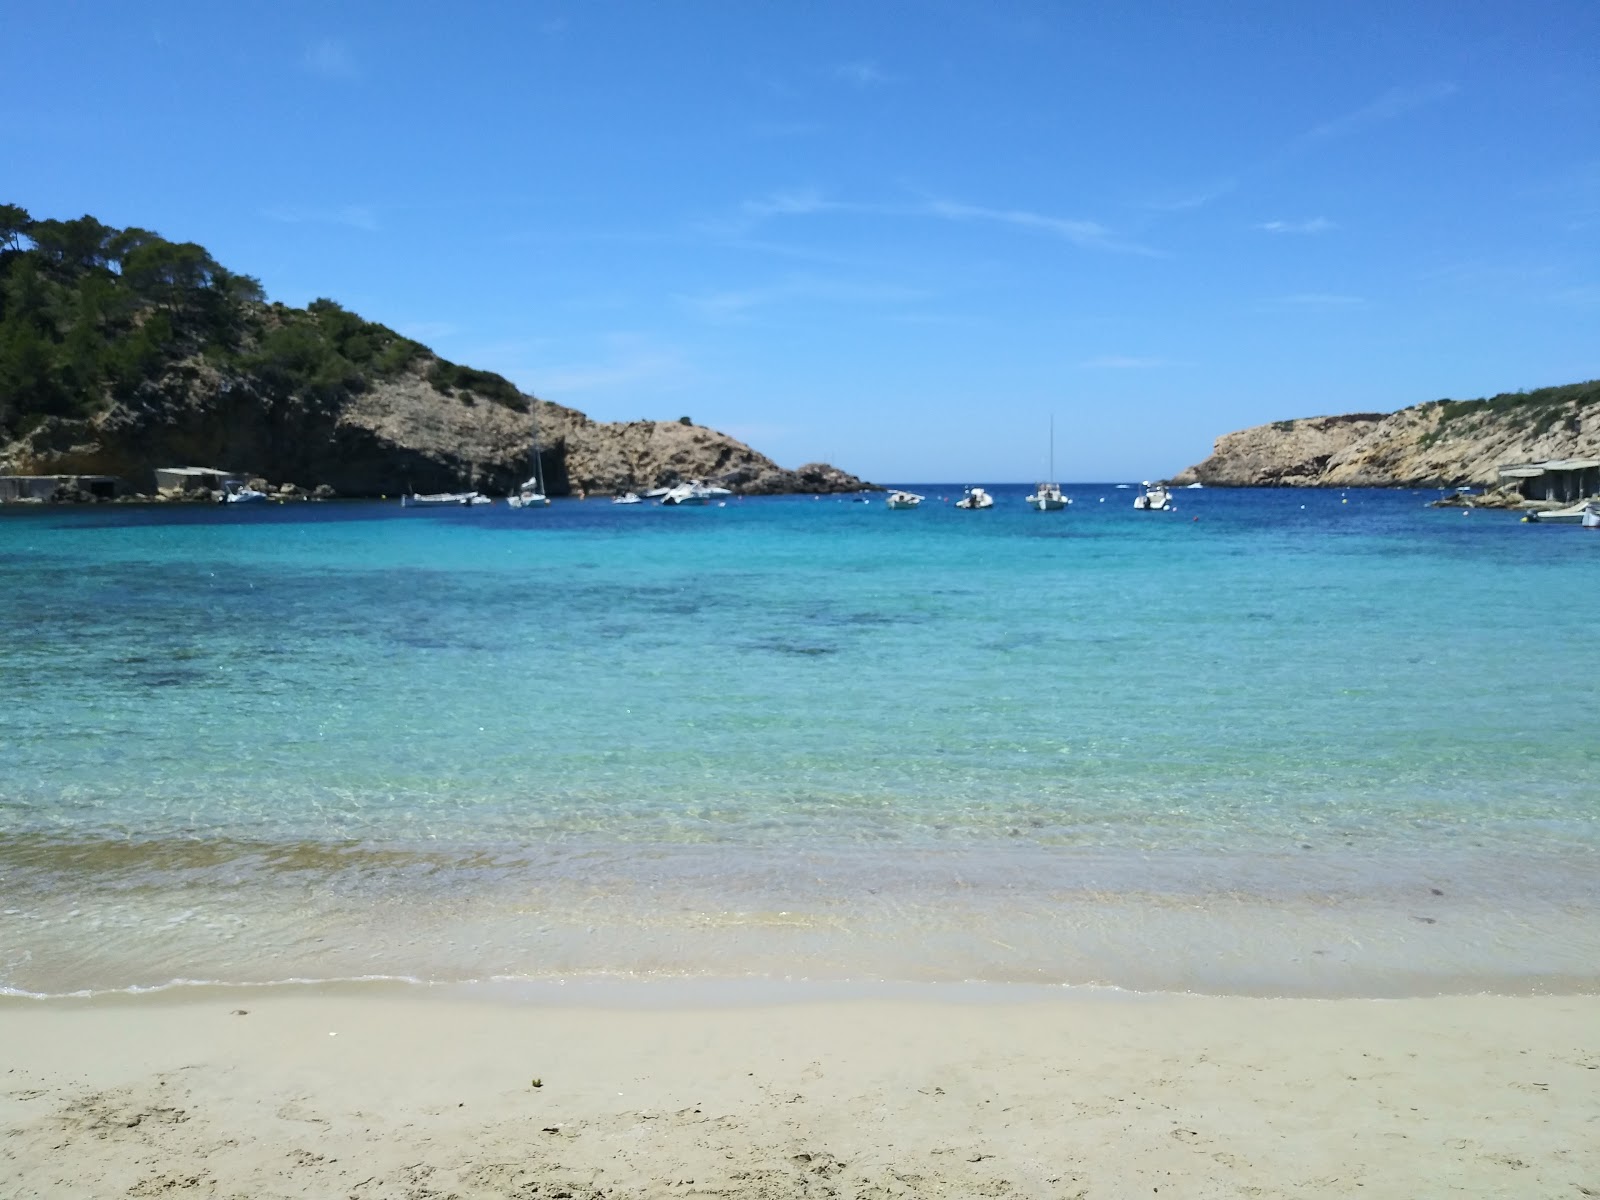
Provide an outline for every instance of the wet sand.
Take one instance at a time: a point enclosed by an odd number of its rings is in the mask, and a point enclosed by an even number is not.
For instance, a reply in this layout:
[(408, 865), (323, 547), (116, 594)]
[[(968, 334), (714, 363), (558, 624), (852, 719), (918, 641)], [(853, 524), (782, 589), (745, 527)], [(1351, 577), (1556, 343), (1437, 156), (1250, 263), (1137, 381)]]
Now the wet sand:
[(876, 995), (812, 989), (739, 996), (642, 986), (524, 991), (384, 987), (232, 989), (81, 1000), (0, 1001), (0, 1193), (11, 1198), (55, 1196), (530, 1198), (625, 1196), (853, 1197), (1392, 1196), (1589, 1196), (1600, 1190), (1600, 997), (1466, 997), (1388, 1001), (1137, 996), (998, 987), (901, 989)]

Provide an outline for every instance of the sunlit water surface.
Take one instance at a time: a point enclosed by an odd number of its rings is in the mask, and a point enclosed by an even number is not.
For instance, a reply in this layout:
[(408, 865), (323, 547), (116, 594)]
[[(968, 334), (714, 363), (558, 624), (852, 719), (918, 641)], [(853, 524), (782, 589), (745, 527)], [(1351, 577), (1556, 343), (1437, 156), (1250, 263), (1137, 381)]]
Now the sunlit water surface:
[(178, 980), (571, 978), (590, 975), (1098, 983), (1136, 988), (1316, 995), (1593, 989), (1600, 978), (1600, 740), (1592, 722), (1600, 535), (1487, 511), (1430, 510), (1416, 492), (1181, 491), (1177, 513), (1135, 513), (1129, 490), (1077, 485), (1069, 512), (1036, 515), (1003, 485), (993, 512), (955, 512), (956, 488), (931, 485), (919, 511), (809, 497), (742, 500), (697, 511), (560, 501), (546, 511), (400, 509), (392, 503), (0, 512), (0, 988), (35, 994), (155, 986)]

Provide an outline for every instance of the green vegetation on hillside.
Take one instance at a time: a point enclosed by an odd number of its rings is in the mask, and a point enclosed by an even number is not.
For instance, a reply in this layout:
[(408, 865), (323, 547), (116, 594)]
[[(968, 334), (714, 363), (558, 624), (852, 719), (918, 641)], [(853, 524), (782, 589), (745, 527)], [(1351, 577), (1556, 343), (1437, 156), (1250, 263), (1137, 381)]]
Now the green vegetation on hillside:
[(315, 404), (333, 403), (426, 362), (428, 379), (441, 393), (483, 398), (521, 411), (527, 399), (504, 377), (437, 360), (425, 346), (321, 298), (303, 309), (267, 303), (258, 280), (226, 270), (196, 243), (173, 243), (145, 229), (115, 229), (88, 215), (69, 221), (36, 220), (19, 205), (0, 205), (0, 443), (25, 433), (47, 417), (87, 417), (161, 379), (177, 363), (200, 361), (272, 398), (298, 397)]
[(1430, 445), (1445, 433), (1446, 425), (1493, 416), (1516, 428), (1530, 430), (1535, 436), (1547, 432), (1560, 421), (1566, 429), (1576, 432), (1579, 418), (1573, 408), (1580, 409), (1600, 403), (1600, 380), (1501, 394), (1489, 398), (1465, 401), (1439, 400), (1419, 407), (1436, 410), (1437, 418), (1435, 429), (1423, 438), (1423, 445)]

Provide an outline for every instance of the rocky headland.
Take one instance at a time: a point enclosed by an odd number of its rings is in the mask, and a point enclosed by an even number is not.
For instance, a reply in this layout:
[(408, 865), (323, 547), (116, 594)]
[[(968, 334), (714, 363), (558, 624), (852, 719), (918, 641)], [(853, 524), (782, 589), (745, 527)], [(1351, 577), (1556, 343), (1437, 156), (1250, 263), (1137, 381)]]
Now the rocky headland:
[(249, 376), (229, 375), (204, 362), (186, 361), (100, 412), (86, 417), (45, 417), (23, 436), (0, 446), (0, 473), (22, 475), (109, 475), (123, 480), (137, 493), (155, 495), (153, 472), (158, 467), (201, 464), (286, 489), (285, 495), (360, 497), (465, 489), (506, 494), (534, 474), (536, 442), (547, 490), (553, 495), (622, 493), (694, 479), (714, 481), (740, 494), (857, 491), (875, 486), (821, 462), (787, 469), (728, 434), (684, 421), (597, 422), (574, 409), (524, 396), (520, 408), (492, 402), (470, 391), (441, 392), (427, 379), (435, 361), (424, 357), (413, 368), (330, 402), (259, 388)]
[(1173, 476), (1172, 483), (1227, 487), (1264, 486), (1342, 487), (1355, 486), (1438, 487), (1498, 485), (1500, 466), (1565, 458), (1600, 457), (1600, 380), (1466, 401), (1437, 400), (1389, 413), (1362, 413), (1281, 420), (1219, 437), (1209, 458)]
[(597, 423), (581, 412), (534, 398), (500, 375), (449, 362), (424, 345), (321, 298), (302, 308), (267, 301), (258, 280), (229, 271), (194, 243), (173, 243), (146, 229), (115, 229), (91, 217), (38, 221), (18, 205), (0, 205), (0, 475), (63, 478), (53, 498), (86, 499), (79, 481), (107, 490), (154, 496), (158, 468), (201, 467), (268, 484), (280, 496), (373, 496), (469, 489), (509, 493), (540, 468), (549, 494), (616, 493), (701, 478), (743, 494), (851, 491), (873, 486), (824, 463), (786, 469), (734, 438), (688, 420)]

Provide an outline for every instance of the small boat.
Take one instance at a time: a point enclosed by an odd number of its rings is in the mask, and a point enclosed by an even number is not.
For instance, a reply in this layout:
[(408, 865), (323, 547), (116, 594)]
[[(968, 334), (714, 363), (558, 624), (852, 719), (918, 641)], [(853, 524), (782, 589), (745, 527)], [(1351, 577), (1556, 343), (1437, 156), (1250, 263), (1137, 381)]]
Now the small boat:
[(613, 504), (627, 505), (636, 505), (642, 503), (640, 496), (632, 491), (628, 491), (622, 494), (613, 496), (612, 501)]
[(886, 500), (886, 505), (889, 509), (902, 510), (915, 508), (922, 502), (925, 497), (921, 495), (901, 490), (891, 491)]
[(690, 481), (671, 488), (661, 496), (660, 504), (670, 506), (705, 506), (712, 500), (714, 492), (696, 481)]
[(644, 499), (659, 499), (672, 490), (671, 487), (658, 487), (647, 490), (642, 494)]
[[(1063, 495), (1059, 483), (1053, 482), (1041, 482), (1036, 485), (1034, 493), (1026, 497), (1026, 502), (1031, 508), (1041, 512), (1063, 510), (1070, 505), (1071, 500)], [(1054, 424), (1052, 415), (1050, 426), (1050, 445), (1049, 472), (1050, 478), (1054, 480)]]
[(531, 475), (507, 501), (510, 508), (519, 510), (549, 507), (550, 501), (543, 482), (542, 458), (537, 419), (537, 401), (533, 401), (532, 444), (531, 455), (534, 469)]
[(1162, 511), (1174, 508), (1169, 491), (1165, 486), (1144, 481), (1142, 493), (1134, 500), (1134, 509), (1144, 511)]
[(1051, 482), (1042, 482), (1037, 484), (1034, 493), (1026, 497), (1026, 504), (1038, 511), (1058, 511), (1070, 506), (1071, 500), (1062, 494), (1059, 484)]
[(1127, 490), (1131, 488), (1131, 485), (1124, 483), (1121, 483), (1114, 485), (1116, 490)]
[(1582, 527), (1586, 529), (1600, 530), (1600, 506), (1590, 505), (1583, 514), (1582, 521)]
[(1530, 512), (1523, 518), (1526, 523), (1553, 523), (1582, 524), (1586, 527), (1593, 527), (1589, 522), (1590, 517), (1600, 514), (1600, 501), (1588, 500), (1560, 509)]
[(476, 506), (493, 504), (492, 499), (482, 495), (477, 491), (423, 494), (408, 493), (401, 496), (402, 507), (460, 506)]
[(226, 483), (220, 502), (229, 504), (244, 503), (263, 503), (269, 501), (269, 496), (264, 492), (249, 487), (248, 485), (236, 482)]
[(955, 503), (957, 509), (973, 510), (988, 509), (994, 506), (994, 498), (981, 487), (968, 487), (965, 491), (963, 498)]
[(1186, 490), (1202, 489), (1204, 485), (1200, 481), (1196, 481), (1186, 486)]

